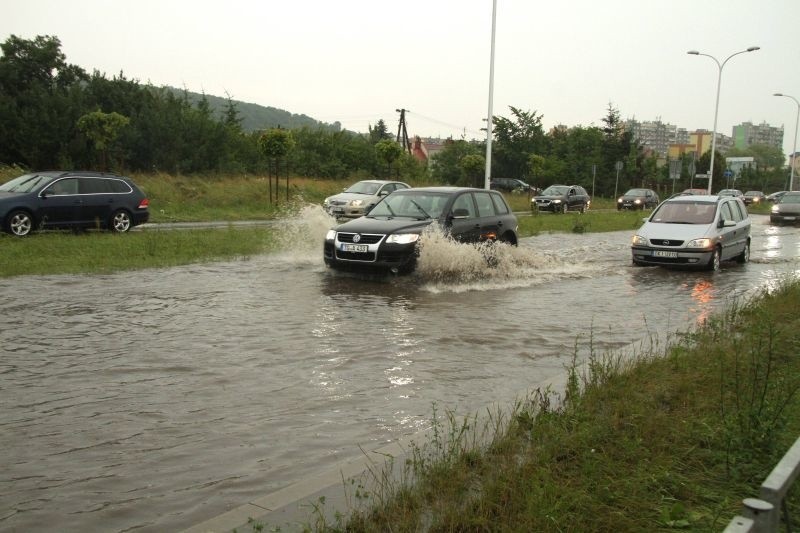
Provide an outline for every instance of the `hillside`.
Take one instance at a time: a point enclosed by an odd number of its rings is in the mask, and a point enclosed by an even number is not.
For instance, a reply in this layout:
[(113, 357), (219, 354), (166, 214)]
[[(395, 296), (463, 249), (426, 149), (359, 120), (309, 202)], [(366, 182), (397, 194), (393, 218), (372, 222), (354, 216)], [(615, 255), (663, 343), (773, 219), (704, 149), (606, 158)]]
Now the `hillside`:
[[(323, 123), (303, 114), (296, 114), (283, 110), (271, 107), (267, 107), (256, 104), (233, 100), (242, 120), (242, 129), (246, 132), (268, 129), (280, 126), (287, 129), (295, 129), (305, 126), (313, 128), (321, 127), (333, 131), (341, 131), (341, 125), (338, 121), (331, 124)], [(213, 112), (222, 116), (227, 106), (227, 98), (205, 94), (205, 96)], [(204, 96), (200, 93), (186, 91), (190, 102), (194, 105)], [(184, 90), (172, 87), (163, 88), (181, 96), (184, 94)]]

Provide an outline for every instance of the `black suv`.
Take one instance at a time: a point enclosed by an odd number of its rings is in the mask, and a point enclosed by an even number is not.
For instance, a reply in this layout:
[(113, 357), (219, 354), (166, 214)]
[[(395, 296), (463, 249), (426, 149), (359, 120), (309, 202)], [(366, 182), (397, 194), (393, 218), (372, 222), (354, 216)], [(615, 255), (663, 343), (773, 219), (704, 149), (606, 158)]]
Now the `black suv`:
[(499, 241), (517, 246), (517, 220), (500, 192), (481, 189), (454, 187), (430, 187), (399, 190), (385, 197), (365, 216), (342, 224), (329, 230), (324, 241), (324, 262), (331, 268), (345, 270), (373, 270), (406, 273), (413, 271), (416, 265), (419, 240), (425, 228), (434, 223), (453, 238), (463, 242)]
[(149, 218), (149, 201), (142, 191), (128, 178), (107, 173), (50, 171), (25, 174), (0, 185), (0, 221), (4, 230), (16, 236), (25, 236), (37, 229), (56, 228), (105, 228), (118, 233), (126, 232), (133, 226), (145, 223)]
[(541, 194), (534, 197), (531, 201), (532, 209), (540, 211), (550, 211), (554, 213), (565, 213), (570, 210), (574, 210), (583, 213), (589, 208), (591, 201), (587, 191), (582, 187), (578, 185), (567, 186), (565, 185), (551, 185), (544, 190)]

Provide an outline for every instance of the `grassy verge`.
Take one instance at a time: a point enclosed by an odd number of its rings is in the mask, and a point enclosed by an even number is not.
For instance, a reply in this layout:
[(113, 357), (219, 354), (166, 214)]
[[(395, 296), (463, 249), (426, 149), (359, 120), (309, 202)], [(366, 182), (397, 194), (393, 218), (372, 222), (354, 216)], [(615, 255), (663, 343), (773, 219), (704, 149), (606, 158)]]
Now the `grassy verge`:
[(94, 232), (75, 234), (68, 232), (47, 232), (23, 238), (0, 235), (0, 242), (3, 250), (0, 256), (0, 276), (93, 273), (104, 273), (136, 269), (166, 267), (199, 262), (243, 258), (267, 251), (273, 246), (272, 234), (265, 228), (229, 228), (213, 230), (157, 231), (134, 232), (122, 235)]
[[(676, 337), (661, 347), (655, 342), (632, 358), (587, 354), (587, 364), (572, 364), (565, 393), (557, 396), (550, 391), (536, 391), (528, 400), (513, 407), (509, 423), (484, 448), (471, 446), (470, 425), (451, 418), (438, 428), (429, 446), (433, 453), (415, 453), (409, 467), (414, 484), (378, 479), (378, 493), (361, 497), (346, 514), (327, 520), (318, 509), (309, 531), (379, 531), (721, 531), (734, 515), (741, 513), (741, 499), (758, 495), (758, 487), (800, 433), (800, 284), (794, 282), (783, 285), (749, 303), (710, 320), (703, 328)], [(795, 521), (800, 514), (800, 486), (790, 491), (789, 512)]]

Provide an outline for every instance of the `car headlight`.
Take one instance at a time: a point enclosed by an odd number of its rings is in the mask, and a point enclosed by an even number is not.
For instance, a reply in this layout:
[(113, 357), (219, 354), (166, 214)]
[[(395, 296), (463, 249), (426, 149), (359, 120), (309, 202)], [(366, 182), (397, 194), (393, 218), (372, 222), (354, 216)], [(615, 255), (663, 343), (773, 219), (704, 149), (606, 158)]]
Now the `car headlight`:
[(771, 212), (774, 213), (778, 213), (780, 210), (778, 205), (775, 205), (771, 207)]
[(332, 229), (331, 229), (326, 233), (325, 240), (328, 241), (333, 241), (335, 238), (336, 234), (336, 230)]
[(558, 204), (562, 202), (562, 200), (558, 199), (557, 199), (553, 200), (554, 205), (555, 204)]
[(637, 234), (632, 237), (632, 244), (635, 245), (647, 245), (648, 243), (647, 239)]
[(712, 248), (712, 240), (708, 238), (701, 238), (692, 240), (687, 243), (687, 248)]
[(352, 207), (362, 207), (360, 206), (364, 205), (364, 200), (358, 199), (354, 200), (351, 200), (348, 204)]
[(386, 243), (402, 244), (410, 244), (415, 242), (419, 240), (420, 235), (415, 233), (409, 233), (407, 234), (394, 234), (388, 236)]
[(323, 203), (323, 206), (326, 207), (328, 206), (330, 202), (330, 198), (326, 198)]
[(637, 204), (637, 205), (642, 203), (641, 199), (638, 199), (638, 198), (634, 200), (634, 203)]

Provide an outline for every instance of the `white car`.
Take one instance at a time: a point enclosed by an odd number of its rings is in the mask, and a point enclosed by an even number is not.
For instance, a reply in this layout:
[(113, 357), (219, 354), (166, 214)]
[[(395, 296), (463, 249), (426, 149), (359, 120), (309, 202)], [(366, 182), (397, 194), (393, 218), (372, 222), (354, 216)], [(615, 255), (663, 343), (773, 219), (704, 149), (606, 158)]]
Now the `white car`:
[(323, 206), (327, 213), (338, 218), (357, 218), (364, 215), (383, 198), (396, 190), (411, 188), (408, 184), (396, 181), (376, 180), (365, 180), (358, 182), (347, 188), (343, 192), (325, 199)]
[(684, 195), (671, 198), (661, 203), (632, 238), (631, 252), (633, 264), (638, 266), (655, 265), (670, 267), (691, 267), (715, 271), (720, 269), (720, 262), (733, 259), (740, 263), (749, 262), (751, 222), (746, 207), (740, 198), (732, 196), (700, 195)]

